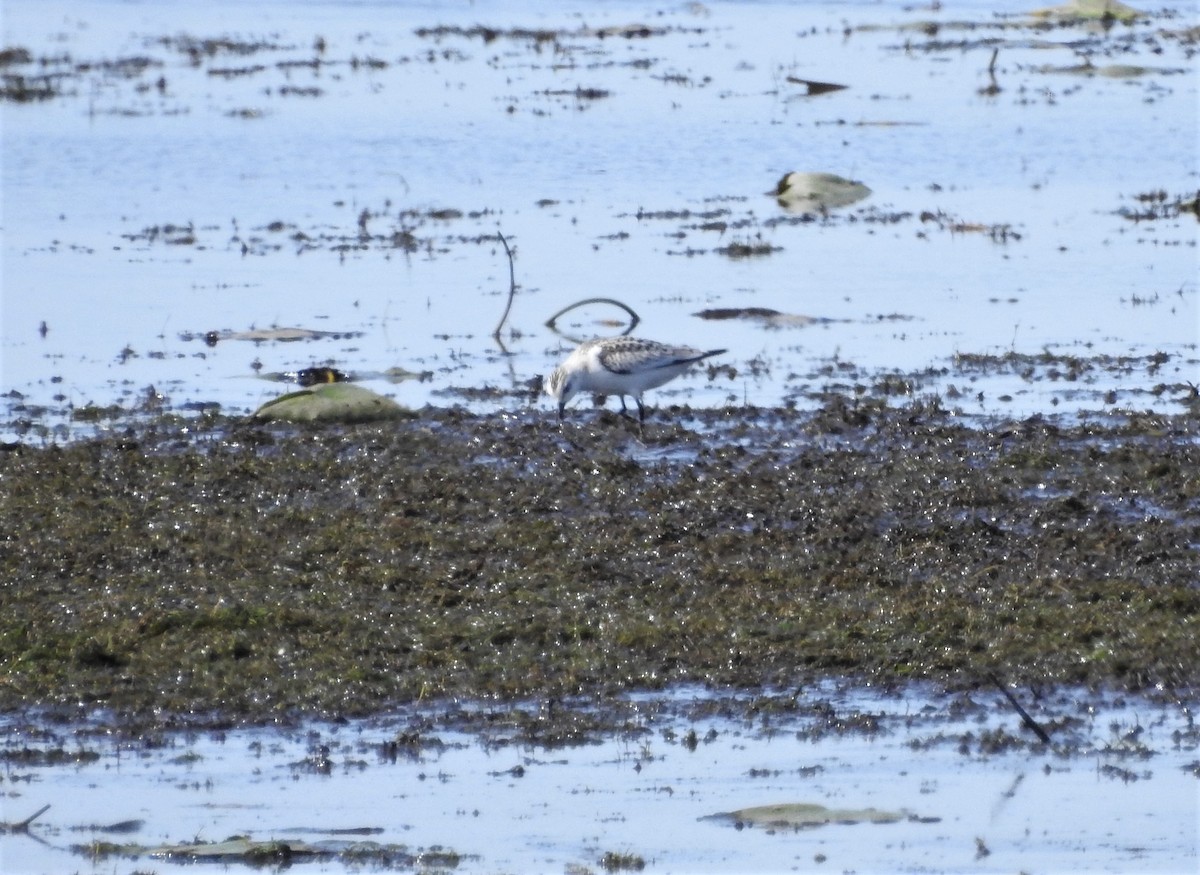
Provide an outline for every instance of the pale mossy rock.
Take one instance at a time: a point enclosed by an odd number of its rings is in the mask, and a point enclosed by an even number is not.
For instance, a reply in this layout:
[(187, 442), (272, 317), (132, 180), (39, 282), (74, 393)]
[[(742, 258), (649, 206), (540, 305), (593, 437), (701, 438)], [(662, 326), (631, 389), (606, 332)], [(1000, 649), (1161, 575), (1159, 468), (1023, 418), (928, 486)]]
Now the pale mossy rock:
[(1173, 75), (1184, 74), (1189, 71), (1182, 68), (1160, 68), (1126, 64), (1114, 64), (1102, 66), (1095, 66), (1089, 61), (1082, 64), (1063, 66), (1056, 66), (1048, 65), (1032, 69), (1039, 73), (1076, 75), (1090, 77), (1098, 76), (1117, 79), (1129, 79), (1154, 75)]
[(413, 412), (401, 406), (391, 399), (354, 384), (344, 383), (322, 384), (287, 394), (267, 402), (252, 414), (252, 419), (301, 423), (355, 423), (370, 422), (414, 416)]
[(873, 808), (855, 809), (836, 809), (813, 803), (782, 803), (750, 807), (708, 816), (701, 819), (728, 822), (740, 827), (749, 826), (790, 829), (813, 828), (828, 824), (895, 823), (912, 818), (908, 811), (887, 811)]
[(860, 182), (849, 180), (834, 174), (821, 172), (791, 172), (781, 177), (774, 191), (769, 192), (786, 211), (796, 213), (816, 213), (849, 205), (866, 198), (872, 191)]
[(1146, 14), (1117, 0), (1073, 0), (1064, 5), (1035, 10), (1030, 14), (1035, 17), (1063, 21), (1079, 20), (1084, 21), (1099, 21), (1111, 19), (1127, 24)]

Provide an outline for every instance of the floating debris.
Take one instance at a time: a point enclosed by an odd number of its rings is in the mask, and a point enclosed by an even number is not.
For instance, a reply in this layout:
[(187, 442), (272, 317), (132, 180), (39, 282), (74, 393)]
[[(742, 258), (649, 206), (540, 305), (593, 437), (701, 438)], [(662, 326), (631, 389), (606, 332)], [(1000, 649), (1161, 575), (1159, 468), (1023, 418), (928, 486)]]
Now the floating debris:
[(1200, 220), (1200, 191), (1184, 195), (1171, 196), (1164, 190), (1157, 190), (1133, 196), (1140, 206), (1135, 208), (1122, 207), (1115, 212), (1122, 217), (1135, 222), (1173, 219), (1184, 213), (1190, 213)]
[(285, 328), (259, 329), (236, 332), (228, 332), (219, 337), (224, 340), (237, 340), (257, 342), (273, 341), (288, 342), (323, 339), (345, 339), (363, 336), (363, 331), (326, 331), (292, 327)]
[(100, 759), (100, 755), (96, 751), (87, 749), (69, 750), (59, 747), (48, 749), (27, 748), (19, 750), (6, 750), (0, 753), (0, 760), (10, 767), (15, 764), (25, 767), (42, 767), (60, 765), (80, 765), (93, 763)]
[(723, 247), (718, 247), (713, 251), (733, 259), (740, 259), (766, 256), (776, 252), (783, 251), (781, 247), (762, 241), (749, 243), (743, 242), (735, 242)]
[(635, 23), (629, 25), (594, 28), (585, 27), (575, 30), (534, 29), (517, 27), (506, 29), (494, 28), (477, 25), (467, 28), (455, 25), (442, 25), (432, 28), (426, 27), (418, 28), (414, 32), (419, 38), (439, 40), (453, 36), (471, 39), (478, 38), (487, 44), (502, 38), (511, 40), (530, 41), (536, 44), (556, 42), (561, 39), (580, 38), (597, 38), (602, 40), (611, 38), (642, 39), (674, 33), (704, 33), (703, 28), (657, 27)]
[(850, 86), (834, 83), (823, 82), (812, 80), (808, 80), (789, 75), (785, 78), (788, 83), (803, 86), (806, 92), (800, 96), (814, 96), (845, 89)]
[(600, 866), (607, 871), (612, 872), (625, 870), (630, 871), (642, 871), (646, 866), (644, 858), (636, 854), (609, 851), (604, 853), (600, 860)]
[(858, 202), (871, 194), (871, 190), (860, 182), (849, 180), (831, 173), (817, 172), (789, 172), (782, 177), (773, 191), (769, 192), (786, 211), (796, 213), (818, 213)]
[(1033, 68), (1034, 72), (1048, 74), (1079, 75), (1089, 77), (1096, 76), (1119, 79), (1128, 79), (1151, 75), (1172, 75), (1187, 72), (1179, 68), (1159, 68), (1128, 64), (1114, 64), (1096, 67), (1089, 59), (1080, 64), (1058, 66), (1054, 65), (1045, 65)]
[[(1022, 235), (1013, 229), (1011, 225), (998, 223), (994, 224), (967, 221), (947, 214), (940, 210), (934, 211), (922, 211), (918, 219), (922, 224), (933, 223), (941, 230), (953, 233), (976, 233), (984, 235), (998, 243), (1007, 243), (1011, 241), (1018, 241), (1022, 239)], [(924, 232), (919, 232), (917, 236), (923, 236)]]
[(109, 824), (90, 824), (73, 826), (69, 827), (73, 831), (116, 834), (132, 834), (141, 831), (145, 825), (145, 821), (141, 819), (132, 819)]
[(248, 836), (234, 836), (221, 841), (146, 846), (133, 843), (122, 844), (100, 841), (72, 846), (71, 850), (96, 860), (117, 856), (136, 858), (145, 857), (181, 863), (216, 862), (226, 864), (242, 864), (259, 867), (268, 865), (285, 868), (293, 863), (323, 860), (336, 860), (355, 865), (369, 863), (384, 868), (455, 869), (467, 856), (440, 846), (433, 846), (425, 850), (413, 850), (403, 845), (365, 841), (325, 840), (310, 842), (299, 840), (256, 840)]
[(749, 826), (796, 829), (817, 827), (829, 824), (894, 823), (906, 820), (916, 820), (920, 822), (932, 822), (938, 819), (918, 819), (905, 810), (889, 811), (874, 808), (854, 809), (831, 809), (819, 804), (805, 803), (783, 803), (744, 808), (729, 812), (715, 814), (700, 819), (724, 821), (731, 823), (739, 829)]
[(241, 862), (256, 865), (265, 865), (271, 863), (287, 864), (296, 859), (316, 857), (322, 853), (317, 847), (301, 841), (256, 841), (242, 837), (236, 837), (224, 841), (174, 845), (167, 845), (145, 850), (147, 856), (179, 862)]
[(393, 383), (398, 383), (413, 380), (420, 382), (432, 382), (433, 371), (412, 371), (396, 365), (381, 372), (364, 372), (358, 375), (358, 379), (384, 379)]
[(60, 91), (56, 88), (53, 79), (48, 75), (34, 75), (28, 76), (4, 74), (0, 91), (0, 101), (10, 101), (16, 103), (29, 103), (51, 99), (60, 95)]
[(827, 323), (835, 320), (795, 314), (784, 313), (770, 308), (756, 307), (747, 307), (743, 308), (712, 308), (693, 313), (696, 317), (708, 320), (725, 320), (738, 319), (760, 322), (763, 326), (772, 328), (803, 327), (817, 323)]
[(572, 97), (579, 101), (588, 100), (597, 100), (609, 97), (611, 94), (610, 90), (594, 87), (588, 87), (578, 86), (574, 89), (546, 89), (540, 92), (543, 96), (561, 96)]
[(33, 57), (29, 50), (22, 47), (17, 46), (7, 48), (0, 50), (0, 67), (5, 67), (16, 64), (29, 64), (33, 62)]
[(259, 343), (272, 341), (281, 342), (291, 342), (324, 339), (350, 339), (364, 336), (364, 331), (326, 331), (294, 327), (255, 329), (243, 331), (209, 331), (200, 335), (189, 332), (180, 333), (180, 339), (186, 342), (201, 336), (207, 346), (216, 346), (217, 342), (229, 340), (248, 341)]

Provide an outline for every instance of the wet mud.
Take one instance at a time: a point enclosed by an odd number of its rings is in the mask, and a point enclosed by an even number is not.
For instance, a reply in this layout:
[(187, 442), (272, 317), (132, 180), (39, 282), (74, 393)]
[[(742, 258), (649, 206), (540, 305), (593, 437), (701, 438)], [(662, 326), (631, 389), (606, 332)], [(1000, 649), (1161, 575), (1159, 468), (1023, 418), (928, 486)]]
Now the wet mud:
[(519, 716), (518, 700), (550, 703), (528, 721), (537, 743), (601, 733), (620, 713), (560, 706), (581, 696), (591, 707), (627, 693), (690, 683), (745, 689), (784, 689), (831, 676), (885, 687), (923, 678), (957, 690), (1004, 682), (1036, 688), (1070, 684), (1193, 696), (1200, 664), (1200, 423), (1194, 415), (1113, 414), (1069, 423), (1050, 418), (965, 424), (935, 404), (861, 404), (838, 397), (812, 412), (662, 407), (649, 416), (643, 437), (634, 421), (605, 411), (579, 411), (561, 428), (539, 412), (483, 416), (430, 408), (408, 421), (320, 430), (255, 424), (211, 414), (189, 419), (166, 415), (65, 445), (7, 444), (0, 456), (0, 667), (0, 710), (38, 712), (71, 720), (103, 712), (137, 728), (367, 715), (415, 702), (479, 699)]

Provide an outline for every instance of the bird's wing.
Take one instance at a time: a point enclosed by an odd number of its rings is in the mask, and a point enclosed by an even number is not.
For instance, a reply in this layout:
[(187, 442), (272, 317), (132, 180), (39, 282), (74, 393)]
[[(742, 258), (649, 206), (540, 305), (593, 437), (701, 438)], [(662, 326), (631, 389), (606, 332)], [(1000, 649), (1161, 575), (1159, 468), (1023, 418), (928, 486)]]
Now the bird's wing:
[(673, 347), (662, 344), (632, 340), (627, 343), (612, 343), (601, 348), (598, 354), (598, 360), (601, 366), (612, 373), (625, 374), (643, 372), (689, 364), (708, 355), (690, 347)]

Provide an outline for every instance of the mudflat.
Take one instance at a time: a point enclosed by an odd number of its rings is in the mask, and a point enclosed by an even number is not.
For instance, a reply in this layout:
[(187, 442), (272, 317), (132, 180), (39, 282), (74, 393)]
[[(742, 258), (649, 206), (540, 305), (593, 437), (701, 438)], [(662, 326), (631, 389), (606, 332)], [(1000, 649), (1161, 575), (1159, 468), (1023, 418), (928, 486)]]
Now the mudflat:
[(1114, 414), (1088, 421), (1025, 420), (964, 423), (933, 405), (870, 407), (836, 399), (819, 411), (662, 409), (651, 415), (641, 438), (635, 423), (611, 413), (584, 413), (561, 428), (537, 414), (484, 416), (435, 408), (395, 423), (312, 430), (223, 418), (164, 418), (62, 446), (6, 445), (0, 456), (0, 709), (46, 708), (65, 717), (105, 710), (148, 729), (177, 719), (267, 722), (283, 717), (368, 715), (407, 703), (449, 697), (605, 697), (689, 682), (751, 689), (858, 676), (879, 686), (924, 678), (958, 689), (989, 683), (1092, 685), (1190, 696), (1200, 667), (1200, 443), (1196, 417)]

